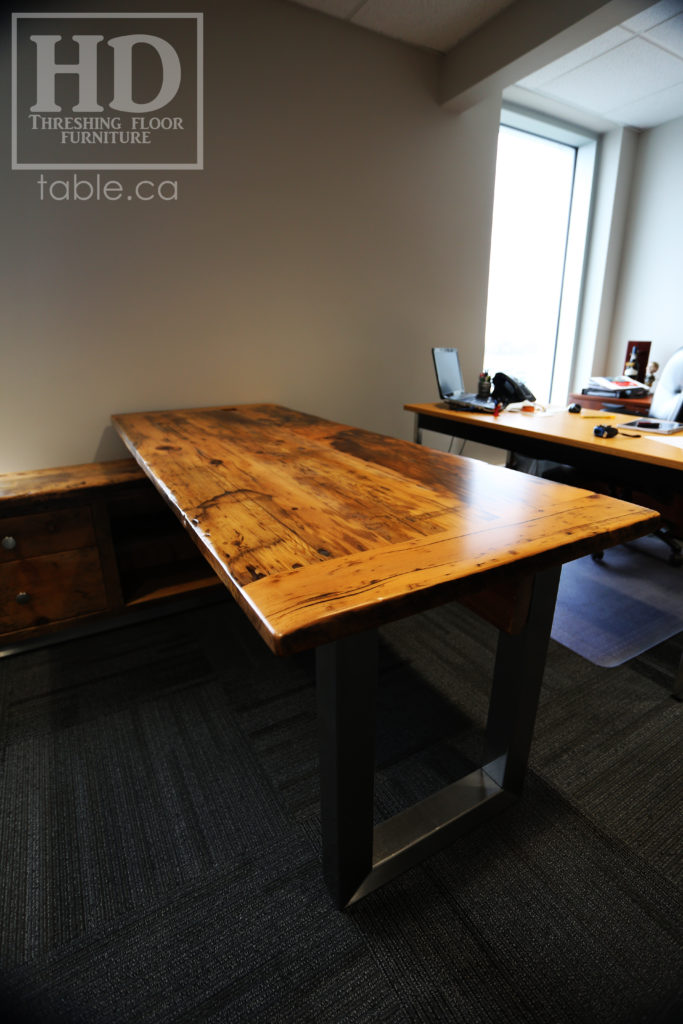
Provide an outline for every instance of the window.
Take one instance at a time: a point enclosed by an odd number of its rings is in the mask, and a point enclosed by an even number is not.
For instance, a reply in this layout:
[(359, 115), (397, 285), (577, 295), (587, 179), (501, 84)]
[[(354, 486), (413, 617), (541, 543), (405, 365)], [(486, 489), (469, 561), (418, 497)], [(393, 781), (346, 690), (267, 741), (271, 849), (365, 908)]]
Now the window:
[(565, 402), (569, 388), (579, 311), (597, 139), (576, 129), (517, 110), (505, 109), (500, 127), (496, 171), (486, 327), (484, 366), (491, 374), (501, 369), (525, 381), (539, 401)]

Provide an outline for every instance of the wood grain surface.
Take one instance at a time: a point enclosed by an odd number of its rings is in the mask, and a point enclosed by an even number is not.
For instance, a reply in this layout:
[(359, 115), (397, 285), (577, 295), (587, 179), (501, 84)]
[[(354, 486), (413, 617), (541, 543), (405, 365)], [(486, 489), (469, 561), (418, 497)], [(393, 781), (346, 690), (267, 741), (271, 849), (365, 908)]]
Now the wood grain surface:
[[(0, 565), (0, 635), (22, 629), (28, 629), (46, 622), (55, 622), (104, 610), (107, 606), (107, 596), (97, 548), (93, 546), (63, 551), (15, 561)], [(31, 598), (27, 603), (18, 603), (14, 596), (23, 592)]]
[(499, 588), (514, 594), (538, 570), (649, 532), (658, 518), (655, 513), (632, 504), (335, 423), (271, 404), (204, 409), (118, 414), (112, 420), (129, 449), (170, 505), (273, 651), (282, 654), (304, 649), (461, 596), (466, 599)]
[(0, 498), (3, 515), (7, 513), (17, 504), (25, 505), (30, 502), (51, 501), (55, 499), (98, 492), (103, 486), (118, 486), (143, 479), (139, 469), (133, 459), (125, 458), (120, 460), (0, 474)]

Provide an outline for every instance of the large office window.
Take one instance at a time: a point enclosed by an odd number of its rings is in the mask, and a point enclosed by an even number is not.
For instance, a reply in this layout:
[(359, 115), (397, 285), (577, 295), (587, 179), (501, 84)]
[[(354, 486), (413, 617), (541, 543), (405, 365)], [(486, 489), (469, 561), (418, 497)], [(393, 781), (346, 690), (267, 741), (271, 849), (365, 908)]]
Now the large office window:
[(595, 139), (555, 122), (542, 121), (525, 113), (505, 110), (499, 133), (492, 232), (484, 364), (491, 373), (502, 370), (525, 381), (540, 401), (565, 402), (569, 388), (580, 301), (596, 146)]

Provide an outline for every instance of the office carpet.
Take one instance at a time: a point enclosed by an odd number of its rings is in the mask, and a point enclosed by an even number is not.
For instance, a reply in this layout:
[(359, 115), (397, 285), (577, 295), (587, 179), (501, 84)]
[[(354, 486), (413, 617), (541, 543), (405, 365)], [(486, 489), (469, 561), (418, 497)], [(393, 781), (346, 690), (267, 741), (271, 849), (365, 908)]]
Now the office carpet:
[(563, 566), (552, 633), (554, 639), (599, 666), (612, 667), (622, 664), (683, 630), (683, 567), (673, 567), (668, 562), (669, 548), (655, 536), (648, 536), (628, 544), (608, 549), (600, 562), (586, 556)]
[[(450, 1022), (469, 1024), (673, 1024), (682, 1009), (680, 803), (675, 771), (683, 709), (667, 692), (669, 673), (680, 652), (680, 636), (621, 669), (600, 669), (551, 641), (527, 788), (516, 805), (342, 914), (332, 908), (321, 880), (312, 658), (274, 658), (231, 603), (222, 603), (0, 660), (1, 737), (0, 816), (0, 964), (5, 1020), (73, 1024), (177, 1022), (388, 1024)], [(484, 717), (496, 634), (456, 604), (382, 630), (378, 741), (377, 813), (388, 814), (444, 780), (475, 753)]]

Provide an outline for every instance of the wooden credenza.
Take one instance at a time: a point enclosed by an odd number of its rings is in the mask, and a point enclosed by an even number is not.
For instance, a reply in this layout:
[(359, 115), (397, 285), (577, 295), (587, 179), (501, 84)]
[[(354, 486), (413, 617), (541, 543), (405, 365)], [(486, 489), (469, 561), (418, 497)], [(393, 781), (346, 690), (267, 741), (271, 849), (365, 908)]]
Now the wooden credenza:
[(585, 395), (581, 393), (571, 393), (568, 397), (569, 403), (578, 403), (587, 409), (600, 410), (608, 406), (619, 406), (620, 411), (644, 417), (648, 415), (653, 395), (639, 398), (627, 398), (617, 395), (613, 396), (603, 395)]
[(110, 462), (0, 475), (0, 646), (40, 636), (101, 616), (111, 615), (193, 591), (220, 586), (219, 581), (154, 487), (131, 458)]

